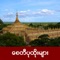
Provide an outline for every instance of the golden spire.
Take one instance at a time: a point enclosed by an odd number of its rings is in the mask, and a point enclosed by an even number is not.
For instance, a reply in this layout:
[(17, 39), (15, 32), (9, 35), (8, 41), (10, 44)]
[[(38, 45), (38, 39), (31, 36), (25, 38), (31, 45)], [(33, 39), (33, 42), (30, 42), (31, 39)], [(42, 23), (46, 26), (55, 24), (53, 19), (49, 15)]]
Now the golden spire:
[(15, 23), (19, 22), (18, 15), (18, 13), (16, 13), (16, 18)]

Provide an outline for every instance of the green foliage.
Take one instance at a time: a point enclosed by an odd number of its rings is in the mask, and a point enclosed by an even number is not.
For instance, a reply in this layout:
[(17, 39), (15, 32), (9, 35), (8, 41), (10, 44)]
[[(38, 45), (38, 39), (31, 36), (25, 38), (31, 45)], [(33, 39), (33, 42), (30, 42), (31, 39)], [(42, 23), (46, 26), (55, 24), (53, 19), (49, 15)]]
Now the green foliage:
[(0, 24), (3, 24), (3, 22), (0, 18)]
[(31, 27), (38, 28), (42, 26), (40, 23), (37, 23), (33, 24), (35, 23), (30, 23), (29, 26)]
[(39, 36), (39, 38), (34, 40), (35, 41), (31, 41), (30, 44), (32, 46), (60, 46), (60, 37), (59, 37), (52, 39), (54, 38), (48, 38), (48, 35), (44, 35), (46, 34)]
[(23, 37), (17, 36), (13, 34), (9, 33), (5, 33), (7, 34), (0, 35), (0, 46), (25, 46), (26, 45), (24, 41)]
[(43, 28), (48, 28), (46, 29), (50, 28), (52, 29), (53, 28), (60, 28), (60, 22), (56, 24), (47, 24), (49, 25)]
[(39, 28), (44, 28), (46, 30), (50, 28), (52, 29), (55, 28), (60, 28), (60, 22), (56, 23), (30, 23), (29, 25), (30, 27)]
[(30, 22), (29, 26), (33, 26), (32, 22), (31, 24)]
[(30, 45), (33, 46), (47, 46), (48, 39), (42, 39), (44, 40), (40, 39), (36, 39), (36, 40), (30, 42)]
[(48, 46), (60, 46), (60, 37), (52, 39), (51, 38), (48, 44)]
[(4, 24), (2, 20), (0, 18), (0, 30), (2, 30), (2, 28), (7, 26), (8, 25)]
[(56, 24), (56, 28), (60, 28), (60, 22)]
[(48, 38), (49, 37), (48, 34), (45, 34), (38, 37), (39, 38), (43, 39), (44, 38)]

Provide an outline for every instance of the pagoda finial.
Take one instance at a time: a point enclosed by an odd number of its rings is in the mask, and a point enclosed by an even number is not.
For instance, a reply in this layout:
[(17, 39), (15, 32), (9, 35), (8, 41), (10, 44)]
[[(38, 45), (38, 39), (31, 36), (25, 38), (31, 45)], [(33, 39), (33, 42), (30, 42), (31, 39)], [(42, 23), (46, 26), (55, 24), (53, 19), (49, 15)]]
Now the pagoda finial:
[(16, 18), (15, 23), (19, 22), (18, 15), (18, 11), (16, 14)]
[(18, 11), (16, 14), (16, 18), (18, 18)]

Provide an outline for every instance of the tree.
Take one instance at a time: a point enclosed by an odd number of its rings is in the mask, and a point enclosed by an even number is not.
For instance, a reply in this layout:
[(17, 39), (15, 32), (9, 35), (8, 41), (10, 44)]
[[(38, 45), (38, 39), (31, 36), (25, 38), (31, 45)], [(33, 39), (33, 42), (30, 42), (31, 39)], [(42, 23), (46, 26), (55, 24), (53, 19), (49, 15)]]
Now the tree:
[(42, 37), (41, 35), (40, 38), (36, 39), (35, 40), (30, 42), (30, 45), (33, 46), (60, 46), (60, 37), (52, 38), (48, 38), (44, 36)]
[(3, 22), (0, 18), (0, 30), (2, 30), (3, 26)]
[(48, 46), (48, 43), (50, 39), (47, 37), (50, 37), (46, 34), (39, 36), (37, 40), (36, 38), (35, 40), (30, 42), (30, 45), (33, 46)]
[(42, 39), (44, 40), (40, 39), (36, 39), (36, 40), (30, 42), (30, 45), (33, 46), (48, 46), (49, 39)]
[(55, 25), (57, 26), (55, 27), (60, 28), (60, 22)]
[(60, 37), (56, 37), (58, 38), (50, 39), (50, 43), (49, 41), (48, 46), (60, 46)]
[(2, 28), (7, 26), (7, 24), (4, 24), (2, 20), (0, 18), (0, 30), (2, 30)]
[(37, 38), (42, 38), (40, 39), (44, 38), (48, 38), (50, 36), (48, 34), (44, 34), (40, 36)]
[(3, 22), (0, 18), (0, 24), (3, 24)]
[(33, 27), (33, 24), (31, 23), (28, 25), (31, 27)]
[(16, 34), (7, 33), (6, 34), (0, 35), (0, 46), (25, 46), (26, 45), (24, 41), (23, 37), (19, 36), (14, 35)]

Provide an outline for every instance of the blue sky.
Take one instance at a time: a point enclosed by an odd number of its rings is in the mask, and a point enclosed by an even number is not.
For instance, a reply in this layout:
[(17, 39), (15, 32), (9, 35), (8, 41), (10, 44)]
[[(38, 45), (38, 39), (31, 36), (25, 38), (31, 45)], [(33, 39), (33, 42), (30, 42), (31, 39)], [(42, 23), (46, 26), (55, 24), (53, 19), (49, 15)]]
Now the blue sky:
[(60, 22), (60, 0), (0, 0), (0, 18), (5, 22), (14, 22), (15, 20), (16, 11), (17, 13), (18, 11), (19, 19), (22, 23), (23, 22)]

